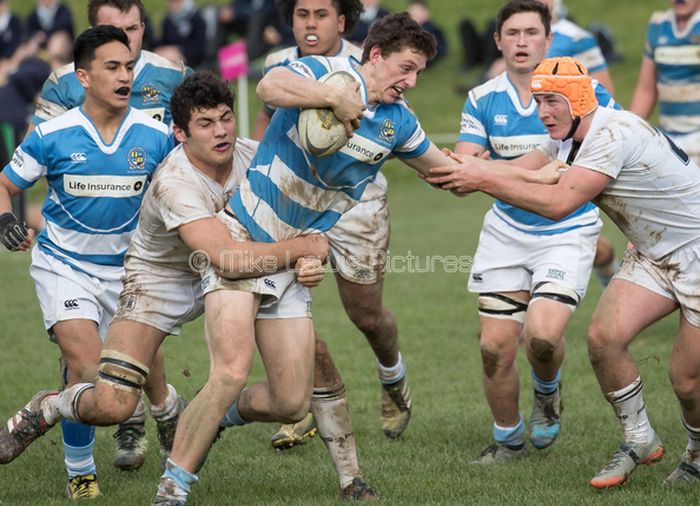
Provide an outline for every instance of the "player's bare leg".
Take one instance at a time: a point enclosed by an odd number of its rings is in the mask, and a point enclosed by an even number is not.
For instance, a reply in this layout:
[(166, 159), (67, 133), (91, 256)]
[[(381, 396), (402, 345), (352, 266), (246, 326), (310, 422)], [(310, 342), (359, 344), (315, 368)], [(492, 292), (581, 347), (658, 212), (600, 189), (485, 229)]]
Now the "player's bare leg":
[(405, 430), (410, 420), (412, 403), (410, 390), (406, 376), (406, 366), (399, 351), (398, 329), (396, 319), (392, 312), (383, 305), (382, 297), (383, 291), (383, 279), (380, 273), (377, 283), (365, 284), (352, 283), (336, 273), (336, 278), (342, 303), (348, 316), (353, 323), (365, 336), (376, 356), (382, 390), (382, 406), (381, 421), (384, 434), (390, 438), (398, 438)]
[[(480, 346), (482, 361), (482, 379), (486, 398), (494, 418), (493, 433), (495, 444), (489, 445), (475, 462), (480, 463), (493, 463), (523, 456), (525, 452), (524, 441), (524, 423), (518, 409), (519, 403), (519, 374), (515, 360), (522, 326), (521, 322), (513, 319), (485, 317), (481, 314)], [(527, 300), (527, 291), (506, 294), (512, 299), (522, 301)]]
[(529, 423), (529, 441), (538, 449), (548, 448), (555, 441), (560, 431), (561, 396), (560, 387), (560, 370), (565, 354), (565, 341), (563, 335), (566, 326), (576, 306), (577, 298), (570, 304), (541, 297), (535, 297), (529, 302), (523, 333), (528, 359), (532, 367), (532, 375), (534, 387), (533, 411)]
[(674, 301), (627, 281), (615, 278), (603, 294), (594, 312), (588, 332), (589, 357), (604, 396), (611, 403), (616, 415), (621, 422), (624, 434), (624, 441), (620, 449), (615, 452), (609, 462), (591, 481), (591, 485), (597, 488), (608, 488), (623, 484), (638, 464), (649, 463), (660, 459), (664, 452), (663, 446), (649, 422), (642, 395), (642, 381), (633, 358), (627, 347), (642, 330), (675, 310), (678, 306)]
[(664, 481), (665, 485), (675, 487), (700, 486), (700, 328), (693, 326), (681, 313), (679, 332), (673, 348), (670, 360), (670, 370), (669, 374), (674, 391), (681, 405), (681, 419), (688, 436), (687, 446), (678, 466)]
[(228, 290), (216, 290), (205, 295), (205, 336), (209, 352), (210, 370), (207, 382), (192, 400), (181, 415), (175, 437), (171, 458), (167, 460), (165, 472), (161, 477), (154, 504), (185, 505), (191, 487), (198, 479), (195, 473), (200, 469), (219, 430), (219, 422), (222, 418), (247, 381), (252, 365), (255, 346), (254, 323), (260, 300), (259, 296), (248, 292)]
[(612, 242), (607, 237), (599, 236), (596, 245), (596, 250), (593, 265), (595, 273), (603, 287), (607, 287), (610, 281), (619, 267), (619, 263), (615, 256), (614, 248)]

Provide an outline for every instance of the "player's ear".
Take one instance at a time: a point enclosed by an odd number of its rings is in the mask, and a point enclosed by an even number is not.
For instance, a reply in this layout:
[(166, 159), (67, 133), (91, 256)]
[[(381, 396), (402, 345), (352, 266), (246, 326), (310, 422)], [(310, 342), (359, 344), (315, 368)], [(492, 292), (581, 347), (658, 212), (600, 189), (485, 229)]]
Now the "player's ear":
[(176, 139), (179, 143), (185, 143), (185, 142), (188, 137), (185, 131), (181, 128), (174, 124), (173, 125), (173, 133)]
[(498, 32), (494, 32), (493, 34), (494, 40), (498, 50), (501, 51), (502, 51), (500, 44), (500, 35)]
[(380, 47), (378, 46), (373, 46), (370, 51), (369, 56), (369, 61), (372, 63), (376, 64), (382, 56), (382, 52)]
[(339, 15), (338, 18), (338, 32), (342, 34), (345, 32), (345, 19), (346, 21), (345, 15)]
[(84, 88), (88, 88), (89, 86), (89, 81), (86, 70), (82, 68), (78, 68), (75, 70), (75, 74), (80, 83)]

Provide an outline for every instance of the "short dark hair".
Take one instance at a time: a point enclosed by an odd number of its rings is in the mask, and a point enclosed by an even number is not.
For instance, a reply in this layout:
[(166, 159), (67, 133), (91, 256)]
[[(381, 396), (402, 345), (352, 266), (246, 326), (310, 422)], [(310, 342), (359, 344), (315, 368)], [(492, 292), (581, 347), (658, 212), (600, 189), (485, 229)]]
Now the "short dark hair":
[(496, 28), (495, 32), (500, 36), (503, 25), (509, 18), (518, 13), (529, 12), (538, 13), (545, 29), (545, 35), (549, 36), (551, 29), (551, 13), (548, 7), (537, 0), (511, 0), (499, 10), (496, 20)]
[(88, 21), (91, 26), (95, 26), (98, 24), (97, 17), (98, 10), (105, 6), (116, 8), (122, 13), (126, 13), (134, 7), (132, 6), (137, 6), (139, 10), (141, 23), (143, 23), (145, 18), (145, 8), (141, 0), (89, 0), (88, 5)]
[(210, 72), (198, 72), (189, 76), (180, 84), (174, 90), (170, 100), (170, 105), (173, 123), (180, 128), (189, 136), (189, 122), (194, 111), (215, 108), (221, 104), (225, 104), (233, 109), (235, 98), (235, 92), (229, 88), (226, 82)]
[(388, 15), (375, 22), (371, 27), (365, 40), (362, 58), (362, 63), (368, 62), (371, 48), (378, 46), (385, 57), (394, 52), (399, 52), (408, 47), (424, 54), (429, 61), (437, 54), (437, 45), (435, 37), (424, 29), (416, 22), (410, 16), (407, 12), (402, 12)]
[[(339, 15), (345, 16), (345, 29), (343, 33), (350, 34), (352, 33), (364, 9), (361, 0), (331, 0)], [(277, 0), (278, 7), (282, 13), (285, 22), (292, 26), (294, 10), (298, 0)]]
[(109, 25), (101, 25), (87, 29), (79, 35), (74, 44), (73, 53), (73, 57), (75, 69), (88, 69), (95, 56), (95, 52), (97, 48), (114, 41), (122, 43), (128, 49), (130, 49), (128, 37), (122, 29)]

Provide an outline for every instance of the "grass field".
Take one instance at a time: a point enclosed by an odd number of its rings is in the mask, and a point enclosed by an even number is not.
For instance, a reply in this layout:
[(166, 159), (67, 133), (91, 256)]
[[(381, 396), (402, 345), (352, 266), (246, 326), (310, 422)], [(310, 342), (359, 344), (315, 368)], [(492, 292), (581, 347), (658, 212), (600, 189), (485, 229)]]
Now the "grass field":
[[(379, 389), (372, 352), (342, 312), (333, 280), (329, 278), (314, 293), (317, 331), (328, 340), (346, 384), (365, 478), (379, 490), (383, 504), (531, 504), (535, 505), (588, 504), (694, 504), (697, 493), (662, 490), (660, 482), (674, 468), (686, 442), (666, 371), (677, 315), (655, 325), (638, 338), (632, 349), (646, 383), (645, 398), (652, 422), (667, 445), (667, 458), (655, 467), (637, 470), (628, 487), (599, 493), (588, 486), (586, 481), (604, 464), (621, 436), (614, 415), (600, 393), (586, 356), (586, 326), (602, 288), (595, 282), (569, 325), (563, 379), (565, 387), (562, 436), (551, 449), (540, 452), (532, 449), (530, 459), (514, 465), (481, 468), (469, 464), (490, 440), (491, 418), (481, 389), (478, 326), (474, 297), (465, 292), (467, 272), (450, 273), (440, 269), (429, 273), (389, 272), (385, 285), (385, 303), (396, 313), (413, 393), (414, 417), (404, 437), (397, 441), (385, 440), (379, 426)], [(214, 448), (189, 501), (192, 505), (275, 504), (336, 504), (337, 481), (319, 438), (301, 448), (277, 454), (268, 445), (274, 426), (261, 424), (228, 431)], [(38, 389), (58, 385), (57, 347), (47, 342), (28, 269), (29, 255), (0, 252), (0, 420), (12, 414)], [(392, 238), (390, 256), (415, 255), (424, 267), (427, 257), (437, 255), (471, 256), (475, 249), (482, 218), (491, 200), (481, 195), (459, 200), (423, 185), (401, 165), (390, 162), (385, 171), (391, 185)], [(0, 467), (0, 506), (66, 504), (62, 492), (65, 482), (59, 429), (55, 429), (9, 466)], [(589, 0), (570, 4), (570, 10), (582, 24), (602, 18), (612, 27), (625, 61), (611, 68), (618, 90), (618, 101), (627, 106), (636, 77), (646, 24), (651, 10), (665, 7), (666, 1), (619, 1)], [(456, 52), (425, 75), (409, 97), (428, 132), (455, 132), (464, 97), (453, 92), (456, 83), (471, 77), (460, 75)], [(150, 422), (152, 447), (144, 470), (133, 474), (119, 472), (111, 466), (112, 429), (98, 429), (96, 454), (103, 497), (92, 503), (98, 505), (149, 504), (160, 473), (153, 427)], [(181, 393), (191, 398), (207, 376), (207, 354), (199, 321), (187, 326), (182, 336), (167, 339), (165, 350), (169, 377)], [(463, 12), (483, 21), (496, 8), (486, 0), (459, 3), (465, 7), (457, 14), (455, 1), (431, 2), (437, 18), (447, 29), (454, 51), (457, 37), (453, 25)], [(532, 399), (527, 363), (522, 352), (519, 358), (522, 380), (521, 412), (528, 418)], [(619, 232), (606, 225), (620, 251), (625, 245)], [(72, 0), (73, 11), (79, 13), (84, 0)], [(262, 369), (257, 363), (253, 380), (262, 379)], [(150, 1), (148, 6), (162, 10), (164, 2)], [(400, 1), (386, 3), (398, 9)]]

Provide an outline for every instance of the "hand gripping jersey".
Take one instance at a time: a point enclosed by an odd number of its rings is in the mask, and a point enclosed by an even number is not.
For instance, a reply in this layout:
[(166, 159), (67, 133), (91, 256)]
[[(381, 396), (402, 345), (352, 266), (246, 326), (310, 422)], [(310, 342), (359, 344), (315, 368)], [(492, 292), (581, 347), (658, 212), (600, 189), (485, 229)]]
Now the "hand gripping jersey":
[(153, 172), (172, 148), (173, 142), (166, 126), (136, 109), (130, 107), (110, 145), (105, 143), (91, 120), (78, 107), (56, 118), (39, 125), (16, 150), (12, 159), (3, 172), (13, 184), (22, 189), (30, 188), (40, 177), (46, 177), (50, 189), (41, 211), (46, 220), (46, 228), (38, 235), (38, 247), (43, 251), (86, 273), (101, 279), (119, 279), (122, 272), (123, 260), (132, 232), (136, 228), (141, 201)]
[[(129, 103), (134, 108), (141, 110), (153, 118), (170, 126), (172, 118), (170, 112), (170, 100), (173, 89), (193, 72), (181, 62), (174, 62), (149, 51), (142, 51), (135, 65), (131, 97)], [(70, 63), (54, 71), (44, 84), (32, 121), (36, 126), (82, 104), (85, 96), (84, 89), (75, 75), (74, 63)]]
[[(512, 159), (527, 153), (549, 139), (547, 130), (538, 118), (536, 103), (532, 97), (528, 104), (521, 104), (517, 90), (504, 73), (470, 91), (463, 109), (458, 142), (468, 142), (480, 145), (490, 152), (493, 159)], [(577, 227), (589, 225), (597, 221), (597, 212), (592, 204), (586, 204), (562, 220), (557, 222), (515, 207), (497, 199), (493, 208), (496, 215), (510, 225), (523, 232), (539, 235), (548, 235), (562, 233)], [(596, 97), (601, 105), (609, 107), (619, 107), (605, 89), (594, 81)]]
[(680, 33), (677, 28), (673, 10), (658, 12), (653, 14), (648, 25), (645, 47), (645, 56), (653, 60), (656, 65), (658, 98), (660, 109), (660, 125), (668, 134), (683, 134), (700, 130), (700, 12), (696, 12), (689, 21), (684, 31)]
[[(589, 130), (572, 164), (608, 175), (612, 180), (594, 201), (617, 225), (641, 253), (653, 260), (658, 260), (670, 253), (700, 238), (700, 168), (666, 136), (633, 113), (598, 107)], [(572, 141), (555, 141), (550, 139), (539, 148), (550, 160), (567, 158)]]
[(547, 58), (562, 56), (569, 56), (574, 57), (582, 62), (588, 69), (592, 73), (607, 69), (607, 63), (599, 46), (594, 36), (590, 33), (569, 20), (565, 19), (560, 19), (552, 24), (551, 29), (553, 37), (550, 47), (547, 53)]
[[(327, 157), (315, 157), (303, 151), (300, 145), (297, 124), (300, 109), (278, 109), (266, 131), (244, 181), (231, 200), (231, 208), (255, 241), (266, 242), (282, 240), (304, 233), (328, 231), (342, 215), (359, 201), (368, 183), (374, 179), (381, 166), (392, 152), (399, 158), (418, 157), (428, 149), (429, 142), (417, 119), (402, 100), (389, 104), (367, 105), (360, 127), (339, 152)], [(326, 74), (338, 70), (347, 70), (358, 80), (363, 100), (367, 103), (367, 92), (358, 70), (358, 62), (352, 58), (304, 57), (289, 64), (287, 68), (310, 79), (317, 79)]]

